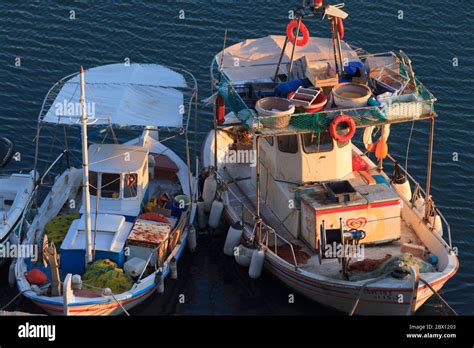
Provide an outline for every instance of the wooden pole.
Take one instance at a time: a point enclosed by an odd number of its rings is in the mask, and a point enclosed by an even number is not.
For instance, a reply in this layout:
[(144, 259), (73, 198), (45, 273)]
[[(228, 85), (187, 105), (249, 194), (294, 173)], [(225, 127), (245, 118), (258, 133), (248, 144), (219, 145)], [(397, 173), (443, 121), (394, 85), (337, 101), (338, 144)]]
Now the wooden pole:
[[(81, 96), (82, 116), (81, 120), (82, 138), (82, 147), (83, 169), (83, 195), (84, 211), (84, 215), (86, 238), (86, 258), (85, 260), (86, 264), (92, 262), (91, 233), (90, 201), (89, 182), (88, 157), (87, 130), (87, 116), (85, 102), (85, 91), (84, 70), (82, 65), (80, 70), (81, 90)], [(97, 196), (96, 199), (100, 199)]]

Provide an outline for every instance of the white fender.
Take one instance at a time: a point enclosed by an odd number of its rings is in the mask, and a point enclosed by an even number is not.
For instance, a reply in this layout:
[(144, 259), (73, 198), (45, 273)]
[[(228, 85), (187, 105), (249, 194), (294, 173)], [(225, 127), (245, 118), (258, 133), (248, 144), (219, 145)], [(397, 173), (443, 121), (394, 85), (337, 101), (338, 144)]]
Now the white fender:
[(218, 200), (214, 200), (212, 204), (211, 212), (210, 213), (208, 225), (212, 228), (217, 228), (219, 225), (222, 215), (224, 209), (224, 205), (222, 201)]
[(194, 252), (197, 246), (197, 240), (196, 231), (194, 227), (195, 226), (190, 225), (189, 227), (188, 234), (188, 245), (191, 252)]
[(233, 256), (234, 254), (234, 248), (238, 246), (240, 242), (243, 231), (243, 227), (240, 222), (237, 222), (229, 228), (225, 242), (223, 250), (224, 254), (228, 256)]
[(10, 263), (9, 269), (8, 280), (9, 286), (13, 288), (16, 284), (15, 267), (15, 261), (12, 260), (11, 265)]
[(249, 269), (249, 277), (253, 279), (256, 279), (260, 277), (262, 272), (264, 263), (265, 253), (263, 250), (254, 250), (253, 254), (252, 255), (251, 261)]
[(203, 187), (202, 197), (204, 201), (205, 205), (205, 212), (209, 212), (211, 209), (212, 204), (217, 192), (217, 182), (215, 176), (211, 174), (205, 179)]
[(392, 184), (399, 192), (400, 196), (404, 198), (409, 202), (412, 196), (412, 192), (410, 184), (408, 180), (406, 180), (405, 183), (401, 184)]
[[(370, 151), (371, 152), (375, 151), (375, 148), (373, 143), (372, 136), (375, 126), (373, 126), (365, 128), (363, 136), (363, 141), (366, 151)], [(384, 140), (387, 142), (390, 135), (390, 124), (388, 124), (383, 126), (384, 129), (383, 129), (381, 137), (384, 136)]]
[(237, 246), (239, 247), (234, 248), (234, 257), (237, 263), (241, 266), (245, 267), (249, 267), (251, 262), (252, 255), (254, 250), (246, 247), (242, 245)]
[(156, 275), (155, 282), (156, 280), (157, 286), (157, 292), (161, 294), (164, 293), (164, 280), (163, 273), (159, 270)]

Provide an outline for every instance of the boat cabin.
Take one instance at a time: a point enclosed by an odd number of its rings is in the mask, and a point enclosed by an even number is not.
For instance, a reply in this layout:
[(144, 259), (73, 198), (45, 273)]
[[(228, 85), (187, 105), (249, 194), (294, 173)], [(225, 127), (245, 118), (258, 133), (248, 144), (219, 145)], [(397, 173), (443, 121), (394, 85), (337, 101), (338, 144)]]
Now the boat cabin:
[[(94, 214), (97, 204), (98, 198), (98, 208), (101, 213), (112, 214), (119, 214), (128, 217), (138, 216), (142, 207), (142, 203), (145, 198), (149, 182), (148, 169), (148, 152), (143, 147), (112, 144), (94, 144), (89, 147), (89, 174), (91, 202), (91, 213)], [(85, 210), (82, 206), (81, 213)]]

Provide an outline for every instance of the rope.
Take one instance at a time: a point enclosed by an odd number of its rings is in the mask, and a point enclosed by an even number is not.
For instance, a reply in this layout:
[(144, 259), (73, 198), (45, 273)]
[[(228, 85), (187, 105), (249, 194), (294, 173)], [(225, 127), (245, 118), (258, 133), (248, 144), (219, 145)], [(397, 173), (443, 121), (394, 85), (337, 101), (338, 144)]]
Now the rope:
[(15, 297), (11, 300), (4, 306), (0, 309), (2, 311), (6, 309), (10, 305), (20, 296), (23, 294), (20, 291), (19, 293), (15, 295)]
[(413, 120), (411, 128), (408, 142), (407, 147), (406, 153), (405, 166), (405, 170), (408, 171), (408, 162), (410, 149), (413, 132), (415, 123)]
[(445, 301), (442, 297), (428, 282), (421, 278), (420, 277), (420, 281), (424, 283), (441, 301), (448, 309), (450, 309), (455, 316), (458, 316), (457, 312)]
[[(112, 292), (110, 293), (112, 297), (122, 309), (127, 316), (132, 316), (129, 313), (118, 300)], [(103, 293), (104, 289), (91, 285), (87, 284), (88, 283), (83, 283), (83, 285), (84, 285), (91, 288), (102, 291)]]
[(354, 305), (352, 309), (349, 314), (349, 316), (353, 316), (357, 308), (360, 301), (361, 295), (362, 297), (363, 292), (367, 286), (378, 281), (383, 279), (387, 277), (391, 274), (391, 272), (389, 273), (384, 275), (377, 278), (371, 280), (363, 284), (363, 285), (359, 291), (359, 292)]

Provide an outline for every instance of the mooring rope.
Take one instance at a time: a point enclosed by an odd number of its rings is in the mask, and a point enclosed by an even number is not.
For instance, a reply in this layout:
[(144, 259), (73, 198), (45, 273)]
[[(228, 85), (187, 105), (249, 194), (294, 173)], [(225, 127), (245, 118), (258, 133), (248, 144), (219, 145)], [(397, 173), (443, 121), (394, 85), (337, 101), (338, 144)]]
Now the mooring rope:
[(452, 313), (456, 316), (458, 316), (458, 314), (447, 302), (439, 293), (439, 292), (434, 289), (429, 283), (420, 277), (420, 281), (424, 283), (441, 301), (447, 308), (451, 310)]
[(3, 311), (11, 305), (18, 297), (22, 295), (22, 292), (20, 292), (16, 294), (13, 299), (9, 301), (6, 305), (3, 306), (0, 310)]

